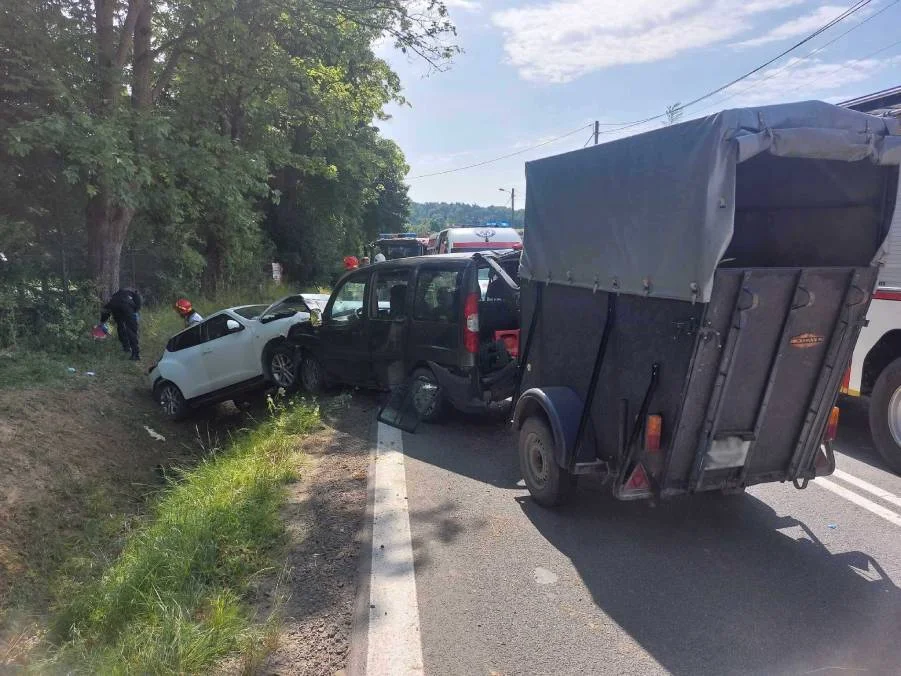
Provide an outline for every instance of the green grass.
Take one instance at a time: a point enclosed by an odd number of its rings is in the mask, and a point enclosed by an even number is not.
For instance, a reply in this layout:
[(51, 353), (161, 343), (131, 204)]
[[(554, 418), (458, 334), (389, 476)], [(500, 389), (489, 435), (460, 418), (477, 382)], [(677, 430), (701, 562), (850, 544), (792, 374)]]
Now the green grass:
[(33, 665), (37, 671), (116, 674), (137, 673), (175, 674), (204, 672), (228, 656), (256, 660), (271, 642), (272, 626), (256, 624), (244, 599), (254, 580), (262, 573), (273, 570), (285, 534), (279, 511), (284, 499), (285, 484), (294, 477), (299, 460), (296, 449), (298, 437), (318, 427), (318, 410), (306, 404), (277, 406), (271, 418), (234, 439), (226, 449), (212, 454), (198, 466), (180, 473), (163, 492), (143, 524), (131, 532), (119, 557), (95, 580), (68, 594), (70, 600), (59, 608), (50, 627), (51, 647), (47, 658)]

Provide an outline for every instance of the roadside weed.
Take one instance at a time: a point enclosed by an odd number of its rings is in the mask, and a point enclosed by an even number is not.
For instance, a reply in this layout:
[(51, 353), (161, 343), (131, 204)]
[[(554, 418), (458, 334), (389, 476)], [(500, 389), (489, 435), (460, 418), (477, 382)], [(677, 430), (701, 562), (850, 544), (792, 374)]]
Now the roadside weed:
[(306, 403), (272, 402), (273, 415), (252, 430), (241, 433), (219, 453), (211, 454), (195, 468), (186, 470), (163, 491), (146, 522), (128, 537), (121, 554), (96, 581), (83, 586), (57, 613), (51, 628), (51, 639), (57, 643), (40, 669), (96, 673), (179, 673), (204, 671), (223, 658), (242, 655), (245, 662), (258, 664), (279, 633), (272, 628), (279, 618), (277, 611), (261, 626), (255, 627), (242, 599), (258, 574), (271, 568), (285, 534), (279, 513), (286, 483), (296, 477), (298, 437), (319, 428), (318, 409)]

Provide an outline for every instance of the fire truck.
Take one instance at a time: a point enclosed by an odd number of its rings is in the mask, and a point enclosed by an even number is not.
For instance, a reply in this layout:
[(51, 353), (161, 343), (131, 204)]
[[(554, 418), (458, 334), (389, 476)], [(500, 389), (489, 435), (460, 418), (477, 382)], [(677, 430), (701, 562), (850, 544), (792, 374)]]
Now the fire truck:
[[(896, 210), (888, 240), (884, 248), (879, 281), (853, 353), (850, 365), (845, 374), (841, 392), (848, 396), (868, 398), (869, 423), (874, 444), (889, 466), (896, 472), (901, 473), (901, 227), (900, 210)], [(901, 117), (901, 86), (841, 103), (843, 107), (876, 115)]]

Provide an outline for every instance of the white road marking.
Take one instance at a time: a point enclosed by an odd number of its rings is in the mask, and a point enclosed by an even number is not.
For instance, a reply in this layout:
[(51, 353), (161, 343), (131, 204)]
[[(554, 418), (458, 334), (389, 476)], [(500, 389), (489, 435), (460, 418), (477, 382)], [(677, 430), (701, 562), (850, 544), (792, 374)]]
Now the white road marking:
[(423, 663), (411, 535), (406, 490), (402, 433), (397, 429), (379, 422), (375, 472), (370, 591), (370, 605), (366, 675), (372, 676), (423, 675)]
[(901, 507), (901, 498), (879, 487), (869, 483), (850, 474), (841, 470), (836, 469), (832, 476), (855, 486), (874, 495), (879, 498), (885, 501)]
[(901, 515), (894, 512), (854, 492), (826, 479), (818, 478), (813, 483), (818, 486), (822, 487), (875, 514), (898, 526), (901, 526)]

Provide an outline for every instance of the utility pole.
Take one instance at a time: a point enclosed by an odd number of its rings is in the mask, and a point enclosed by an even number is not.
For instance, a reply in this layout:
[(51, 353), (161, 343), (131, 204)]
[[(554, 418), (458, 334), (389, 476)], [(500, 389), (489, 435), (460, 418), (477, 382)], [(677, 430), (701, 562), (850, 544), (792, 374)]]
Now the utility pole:
[(597, 119), (594, 123), (594, 145), (597, 145), (599, 142), (599, 122)]
[[(510, 188), (509, 192), (511, 196), (511, 214), (510, 227), (514, 227), (515, 215), (515, 188)], [(506, 188), (499, 188), (499, 191), (508, 192)]]

